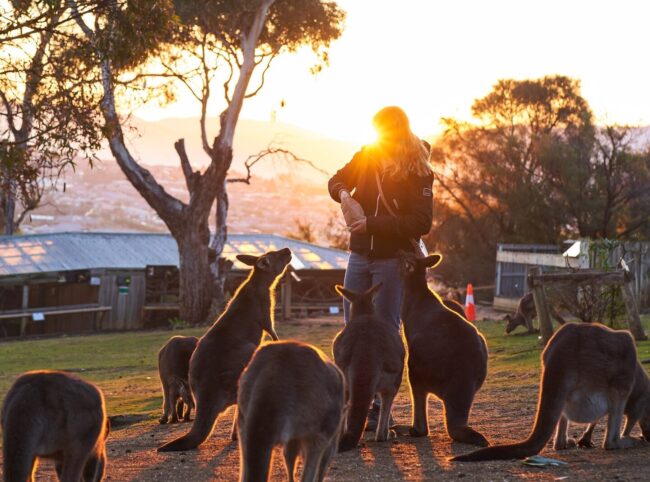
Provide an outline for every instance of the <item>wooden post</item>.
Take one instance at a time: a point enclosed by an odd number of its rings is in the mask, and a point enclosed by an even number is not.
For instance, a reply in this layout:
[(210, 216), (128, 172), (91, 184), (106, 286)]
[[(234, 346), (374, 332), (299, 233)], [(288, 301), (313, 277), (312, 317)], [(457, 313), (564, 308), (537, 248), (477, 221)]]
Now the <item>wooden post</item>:
[(626, 282), (621, 285), (621, 291), (625, 304), (628, 322), (628, 326), (636, 341), (642, 341), (648, 339), (642, 327), (635, 299), (633, 290), (630, 282)]
[(546, 345), (553, 334), (553, 328), (550, 315), (550, 311), (548, 305), (543, 286), (540, 282), (535, 282), (534, 276), (541, 275), (541, 268), (535, 267), (529, 270), (529, 285), (532, 289), (535, 305), (538, 317), (541, 336), (543, 345)]
[[(502, 267), (502, 263), (498, 261), (497, 260), (496, 266), (496, 270), (495, 291), (495, 296), (501, 296), (501, 289)], [(502, 247), (499, 243), (499, 245), (497, 245), (497, 258), (499, 252), (502, 251)]]
[[(22, 290), (22, 306), (23, 310), (28, 309), (29, 305), (29, 285), (23, 285)], [(20, 332), (20, 336), (24, 336), (26, 333), (27, 324), (29, 319), (28, 317), (22, 317), (21, 320)]]

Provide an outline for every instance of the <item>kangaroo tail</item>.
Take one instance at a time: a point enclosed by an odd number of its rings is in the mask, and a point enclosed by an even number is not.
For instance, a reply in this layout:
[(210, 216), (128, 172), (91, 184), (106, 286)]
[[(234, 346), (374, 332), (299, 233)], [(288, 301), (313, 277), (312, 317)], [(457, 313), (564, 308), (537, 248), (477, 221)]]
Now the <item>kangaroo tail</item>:
[(370, 376), (364, 374), (355, 377), (354, 371), (350, 377), (350, 409), (348, 414), (346, 431), (342, 436), (339, 445), (339, 451), (343, 452), (357, 447), (362, 435), (365, 425), (369, 408), (373, 398), (375, 384)]
[(183, 451), (197, 448), (200, 445), (208, 438), (213, 429), (215, 421), (220, 410), (216, 404), (206, 403), (202, 403), (197, 406), (195, 420), (191, 429), (186, 435), (167, 443), (158, 448), (158, 452), (164, 452)]
[(549, 373), (549, 370), (545, 370), (542, 375), (541, 392), (539, 397), (537, 413), (534, 426), (528, 438), (520, 443), (504, 445), (497, 445), (452, 458), (451, 461), (474, 461), (518, 459), (538, 454), (551, 437), (561, 415), (566, 397), (566, 390), (559, 377)]

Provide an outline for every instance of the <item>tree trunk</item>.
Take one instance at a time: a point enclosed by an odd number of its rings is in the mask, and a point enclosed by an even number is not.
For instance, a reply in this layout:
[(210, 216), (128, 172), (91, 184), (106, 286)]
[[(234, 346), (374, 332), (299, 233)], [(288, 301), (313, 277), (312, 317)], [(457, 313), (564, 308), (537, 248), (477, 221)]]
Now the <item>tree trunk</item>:
[(5, 228), (5, 218), (4, 207), (5, 205), (4, 194), (1, 190), (0, 193), (0, 235), (4, 234)]
[(215, 233), (211, 243), (211, 248), (214, 259), (211, 268), (214, 289), (213, 296), (213, 314), (220, 312), (226, 304), (225, 292), (225, 283), (229, 268), (222, 256), (223, 251), (227, 242), (228, 229), (227, 224), (227, 219), (229, 207), (229, 203), (226, 180), (222, 178), (219, 182), (222, 187), (217, 192), (216, 200)]
[(2, 211), (0, 215), (0, 221), (2, 228), (1, 234), (6, 235), (15, 235), (15, 229), (14, 221), (15, 217), (15, 198), (12, 190), (11, 189), (12, 186), (8, 186), (8, 189), (1, 194), (2, 199), (0, 203)]
[(179, 256), (180, 298), (179, 302), (180, 312), (180, 318), (193, 325), (207, 322), (214, 292), (209, 260), (209, 234), (206, 220), (203, 226), (189, 222), (185, 225), (182, 231), (174, 236), (178, 244)]

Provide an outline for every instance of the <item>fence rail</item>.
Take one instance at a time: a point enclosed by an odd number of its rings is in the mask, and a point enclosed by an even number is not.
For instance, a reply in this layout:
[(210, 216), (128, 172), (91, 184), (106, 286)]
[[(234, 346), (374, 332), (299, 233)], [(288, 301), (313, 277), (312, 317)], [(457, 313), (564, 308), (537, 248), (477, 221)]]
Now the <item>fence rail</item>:
[(538, 267), (545, 273), (559, 271), (568, 268), (580, 268), (584, 269), (600, 267), (597, 263), (605, 261), (610, 266), (617, 266), (619, 259), (624, 259), (633, 278), (631, 285), (639, 311), (645, 312), (650, 311), (650, 241), (629, 241), (621, 242), (608, 252), (603, 252), (606, 247), (583, 239), (579, 252), (569, 258), (564, 256), (560, 247), (552, 245), (524, 245), (502, 244), (497, 246), (496, 262), (494, 308), (514, 310), (518, 299), (528, 291), (527, 282), (527, 274), (531, 268)]

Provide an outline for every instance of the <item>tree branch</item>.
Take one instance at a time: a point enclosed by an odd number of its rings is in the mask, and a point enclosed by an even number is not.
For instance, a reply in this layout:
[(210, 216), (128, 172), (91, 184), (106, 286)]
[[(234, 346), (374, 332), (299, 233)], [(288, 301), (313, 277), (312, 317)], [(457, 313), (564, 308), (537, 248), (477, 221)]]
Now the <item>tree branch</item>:
[(489, 248), (492, 246), (488, 238), (479, 224), (476, 218), (473, 214), (471, 209), (467, 205), (443, 180), (442, 176), (436, 176), (435, 178), (440, 184), (443, 188), (454, 200), (460, 206), (464, 213), (470, 221), (474, 226), (485, 246)]
[(86, 24), (82, 17), (83, 14), (79, 13), (78, 2), (75, 0), (66, 0), (68, 5), (71, 10), (73, 14), (71, 18), (74, 19), (77, 24), (81, 29), (85, 36), (90, 40), (94, 39), (94, 33), (90, 27)]
[(248, 156), (244, 163), (246, 170), (246, 177), (240, 178), (233, 178), (227, 179), (227, 183), (241, 183), (250, 184), (252, 177), (252, 169), (258, 162), (270, 156), (281, 155), (289, 160), (293, 162), (306, 164), (308, 166), (326, 176), (330, 176), (330, 173), (320, 168), (312, 161), (299, 157), (289, 150), (284, 148), (268, 147), (267, 148), (255, 154)]
[(207, 115), (207, 106), (210, 96), (210, 78), (206, 55), (207, 34), (204, 34), (201, 46), (201, 62), (203, 69), (203, 86), (201, 100), (201, 110), (200, 123), (202, 146), (205, 153), (210, 157), (212, 157), (212, 150), (208, 142), (207, 137), (206, 121)]
[[(0, 31), (0, 37), (3, 43), (27, 38), (37, 33), (41, 33), (66, 24), (71, 21), (76, 21), (78, 17), (94, 12), (103, 6), (103, 2), (89, 2), (85, 11), (79, 13), (78, 6), (71, 16), (61, 19), (54, 23), (43, 27), (38, 27), (39, 22), (45, 19), (51, 18), (52, 14), (51, 9), (47, 10), (35, 17), (29, 19), (22, 23), (16, 25), (12, 25)], [(3, 16), (9, 23), (13, 22), (15, 18), (7, 16)], [(20, 33), (10, 34), (16, 31), (20, 31)], [(22, 30), (29, 30), (25, 32)]]
[(273, 4), (275, 0), (263, 0), (255, 13), (254, 19), (248, 32), (242, 36), (242, 44), (243, 60), (238, 80), (233, 93), (232, 100), (224, 112), (224, 117), (219, 135), (219, 141), (222, 147), (228, 149), (232, 149), (235, 127), (240, 114), (247, 90), (255, 65), (255, 51), (259, 37), (266, 20), (269, 8)]
[[(22, 102), (22, 121), (20, 129), (16, 133), (16, 140), (20, 143), (22, 139), (29, 136), (34, 122), (34, 108), (33, 103), (39, 84), (41, 83), (43, 70), (43, 61), (46, 49), (54, 33), (50, 28), (42, 34), (37, 48), (32, 58), (32, 61), (29, 67), (25, 81), (25, 89)], [(61, 11), (51, 19), (50, 25), (57, 23), (62, 13)]]
[[(125, 144), (119, 117), (116, 109), (113, 86), (113, 74), (109, 58), (96, 46), (97, 52), (101, 57), (100, 72), (103, 95), (100, 105), (104, 120), (105, 135), (108, 140), (111, 151), (121, 169), (132, 184), (161, 218), (172, 232), (176, 231), (178, 224), (183, 222), (183, 215), (186, 205), (166, 192), (149, 171), (141, 166), (132, 156)], [(93, 41), (96, 34), (84, 23), (82, 18), (77, 18), (77, 22), (88, 38)], [(76, 2), (72, 0), (67, 0), (72, 9), (76, 9)], [(114, 3), (113, 9), (117, 8)]]
[(175, 149), (179, 156), (182, 169), (190, 197), (190, 199), (192, 195), (196, 184), (197, 176), (201, 176), (199, 172), (195, 172), (193, 171), (188, 157), (186, 151), (185, 146), (184, 139), (178, 139), (174, 144)]
[(268, 61), (266, 66), (262, 72), (261, 76), (261, 80), (259, 86), (253, 91), (245, 95), (245, 98), (249, 98), (253, 97), (259, 93), (262, 88), (263, 88), (266, 74), (270, 67), (272, 60), (278, 55), (278, 51), (269, 56)]
[(18, 131), (15, 127), (12, 108), (3, 90), (0, 90), (0, 98), (1, 98), (7, 113), (6, 115), (7, 119), (7, 123), (10, 129), (14, 136), (18, 136)]

